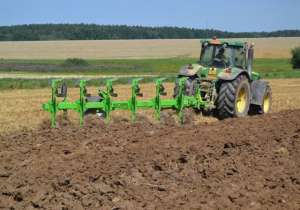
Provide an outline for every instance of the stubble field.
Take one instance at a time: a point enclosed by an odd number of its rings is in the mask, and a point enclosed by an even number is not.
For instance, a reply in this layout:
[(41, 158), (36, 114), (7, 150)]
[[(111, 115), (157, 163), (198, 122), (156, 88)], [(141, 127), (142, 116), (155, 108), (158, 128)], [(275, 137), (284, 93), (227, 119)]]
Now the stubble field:
[[(51, 91), (49, 87), (48, 89), (27, 90), (23, 89), (19, 90), (10, 90), (0, 91), (0, 97), (2, 101), (0, 105), (0, 119), (1, 117), (0, 126), (0, 133), (8, 133), (24, 129), (29, 129), (36, 128), (44, 122), (49, 121), (50, 117), (49, 114), (41, 110), (41, 104), (47, 102), (51, 97)], [(284, 110), (300, 109), (300, 79), (272, 79), (274, 80), (269, 80), (273, 91), (273, 112), (278, 112)], [(130, 85), (116, 85), (115, 90), (119, 95), (118, 99), (126, 100), (130, 98)], [(155, 94), (155, 88), (153, 84), (142, 84), (141, 88), (145, 98), (152, 98)], [(79, 88), (70, 88), (68, 91), (68, 99), (73, 101), (79, 98)], [(213, 118), (206, 118), (199, 116), (195, 116), (195, 122), (214, 122), (217, 120)], [(168, 93), (168, 97), (172, 97), (174, 84), (168, 82), (165, 86)], [(70, 111), (69, 115), (73, 122), (78, 124), (78, 114)], [(140, 114), (152, 120), (152, 111), (141, 111)], [(129, 113), (125, 112), (117, 112), (112, 115), (123, 115), (121, 116), (129, 119)], [(95, 95), (97, 94), (97, 87), (94, 87), (89, 88), (89, 92)]]
[[(197, 58), (199, 55), (200, 44), (199, 39), (189, 39), (171, 40), (165, 39), (167, 40), (119, 40), (79, 41), (36, 41), (32, 42), (28, 41), (24, 42), (0, 42), (0, 58), (7, 59), (63, 59), (77, 57), (75, 58), (94, 59), (130, 59), (153, 58), (187, 57)], [(300, 37), (294, 38), (267, 38), (245, 39), (239, 39), (256, 45), (256, 58), (289, 58), (291, 49), (300, 45)]]

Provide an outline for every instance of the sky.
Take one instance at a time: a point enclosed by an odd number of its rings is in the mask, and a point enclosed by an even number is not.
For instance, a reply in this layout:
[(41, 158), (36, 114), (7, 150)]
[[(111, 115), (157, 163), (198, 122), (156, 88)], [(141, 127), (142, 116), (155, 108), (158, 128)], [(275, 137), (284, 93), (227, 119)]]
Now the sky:
[(174, 26), (196, 28), (206, 28), (224, 30), (234, 32), (265, 31), (270, 31), (286, 29), (300, 29), (300, 0), (250, 0), (246, 1), (240, 0), (169, 0), (2, 0), (0, 6), (0, 25), (38, 24), (43, 23), (82, 23), (135, 25), (150, 26)]

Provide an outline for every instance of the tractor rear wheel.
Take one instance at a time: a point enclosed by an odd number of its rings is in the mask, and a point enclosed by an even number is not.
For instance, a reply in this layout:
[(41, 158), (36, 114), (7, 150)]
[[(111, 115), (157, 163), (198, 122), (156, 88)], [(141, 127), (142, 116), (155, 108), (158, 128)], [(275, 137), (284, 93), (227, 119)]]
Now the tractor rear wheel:
[(216, 107), (217, 115), (219, 119), (223, 119), (233, 117), (243, 117), (247, 116), (249, 110), (250, 104), (250, 85), (248, 79), (245, 75), (239, 75), (235, 80), (231, 81), (223, 81), (220, 86), (218, 96), (216, 102)]

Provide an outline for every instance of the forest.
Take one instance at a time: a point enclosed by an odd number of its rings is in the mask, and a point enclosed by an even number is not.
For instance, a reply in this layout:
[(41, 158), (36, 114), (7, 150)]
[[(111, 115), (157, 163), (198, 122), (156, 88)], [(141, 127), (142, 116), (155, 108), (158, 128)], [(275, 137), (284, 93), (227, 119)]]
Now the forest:
[(231, 32), (212, 29), (200, 29), (180, 27), (152, 27), (138, 26), (116, 25), (77, 24), (30, 24), (28, 25), (0, 26), (0, 41), (31, 41), (54, 40), (106, 40), (129, 39), (187, 39), (210, 38), (213, 36), (224, 38), (256, 38), (263, 37), (300, 37), (300, 30), (282, 30), (270, 32)]

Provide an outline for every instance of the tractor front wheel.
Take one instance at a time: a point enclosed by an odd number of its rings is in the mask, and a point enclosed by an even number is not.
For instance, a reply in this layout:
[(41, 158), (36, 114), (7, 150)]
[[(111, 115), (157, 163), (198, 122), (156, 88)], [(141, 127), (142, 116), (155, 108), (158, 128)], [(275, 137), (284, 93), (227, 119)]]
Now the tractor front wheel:
[(216, 101), (216, 107), (217, 115), (219, 119), (223, 119), (233, 117), (244, 117), (248, 115), (248, 113), (250, 105), (250, 85), (248, 79), (245, 75), (239, 75), (235, 80), (231, 81), (223, 81), (220, 86), (217, 100)]
[(252, 115), (261, 114), (265, 114), (270, 112), (271, 111), (272, 103), (272, 91), (270, 86), (268, 85), (265, 90), (262, 103), (261, 105), (252, 105), (251, 104), (249, 113)]

